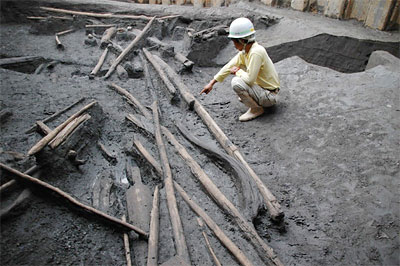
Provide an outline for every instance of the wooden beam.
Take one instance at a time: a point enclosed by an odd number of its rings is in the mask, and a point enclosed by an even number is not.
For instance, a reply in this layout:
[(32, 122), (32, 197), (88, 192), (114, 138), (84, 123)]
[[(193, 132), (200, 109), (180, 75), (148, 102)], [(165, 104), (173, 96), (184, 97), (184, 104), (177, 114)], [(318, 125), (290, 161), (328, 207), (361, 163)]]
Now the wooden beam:
[(109, 49), (110, 48), (106, 47), (99, 59), (98, 62), (95, 67), (91, 72), (89, 75), (89, 77), (93, 77), (92, 78), (97, 75), (103, 64), (107, 56)]
[(126, 90), (119, 86), (114, 83), (112, 83), (108, 85), (109, 87), (114, 89), (119, 93), (124, 96), (131, 101), (147, 119), (151, 119), (152, 115), (151, 114), (135, 97)]
[(37, 61), (42, 61), (44, 60), (43, 57), (37, 56), (25, 56), (23, 57), (0, 58), (0, 67), (3, 67), (15, 65)]
[(204, 210), (196, 203), (189, 196), (178, 183), (174, 182), (175, 187), (178, 192), (193, 211), (203, 219), (208, 226), (214, 233), (215, 235), (221, 242), (242, 265), (248, 266), (253, 265), (247, 257), (235, 243), (227, 236)]
[(204, 224), (201, 218), (199, 217), (197, 217), (197, 220), (199, 225), (202, 230), (202, 234), (205, 240), (206, 244), (207, 247), (211, 255), (216, 266), (222, 266), (222, 265), (215, 253), (213, 249), (206, 233), (204, 230)]
[(137, 19), (150, 20), (153, 18), (142, 15), (138, 16), (134, 15), (125, 15), (121, 14), (105, 13), (84, 12), (80, 11), (76, 11), (64, 9), (55, 8), (47, 7), (39, 7), (43, 10), (49, 11), (52, 12), (68, 14), (73, 15), (77, 15), (93, 17), (102, 18), (110, 18), (131, 19)]
[(126, 197), (126, 206), (127, 208), (129, 221), (133, 224), (147, 231), (149, 231), (153, 197), (152, 199), (152, 193), (148, 186), (142, 183), (142, 181), (139, 167), (135, 166), (132, 166), (129, 160), (127, 160), (126, 165), (126, 173), (130, 180), (134, 182), (134, 185), (129, 188), (125, 193)]
[(146, 57), (153, 66), (154, 68), (157, 72), (166, 86), (169, 92), (172, 96), (173, 98), (176, 94), (176, 90), (175, 88), (163, 70), (159, 65), (153, 56), (147, 49), (143, 48), (142, 50)]

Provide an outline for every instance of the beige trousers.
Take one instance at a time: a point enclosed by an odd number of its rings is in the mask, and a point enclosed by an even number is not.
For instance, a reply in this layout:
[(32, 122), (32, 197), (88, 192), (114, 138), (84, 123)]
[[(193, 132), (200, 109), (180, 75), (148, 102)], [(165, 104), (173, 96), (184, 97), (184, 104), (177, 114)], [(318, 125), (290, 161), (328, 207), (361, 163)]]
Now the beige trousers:
[(250, 97), (259, 105), (263, 107), (269, 107), (275, 105), (277, 102), (277, 93), (270, 92), (269, 90), (263, 88), (256, 84), (250, 87), (250, 86), (245, 83), (242, 79), (238, 77), (234, 77), (231, 82), (232, 89), (236, 92), (239, 97), (247, 92)]

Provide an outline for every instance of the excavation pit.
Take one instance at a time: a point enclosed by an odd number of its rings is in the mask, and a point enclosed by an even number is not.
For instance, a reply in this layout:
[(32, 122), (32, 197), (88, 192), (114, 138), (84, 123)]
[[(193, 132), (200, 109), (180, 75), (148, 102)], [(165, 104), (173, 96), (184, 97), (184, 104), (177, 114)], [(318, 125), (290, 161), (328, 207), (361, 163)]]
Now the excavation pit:
[[(252, 12), (242, 6), (198, 11), (189, 7), (169, 7), (104, 2), (93, 4), (57, 1), (6, 1), (2, 6), (1, 53), (3, 58), (37, 56), (47, 61), (35, 62), (32, 70), (1, 68), (1, 110), (7, 110), (1, 120), (1, 162), (23, 171), (38, 163), (44, 167), (34, 176), (64, 191), (80, 202), (119, 219), (127, 212), (126, 191), (139, 183), (127, 166), (139, 167), (141, 183), (153, 193), (158, 185), (160, 192), (160, 226), (159, 263), (164, 263), (177, 255), (166, 198), (165, 176), (139, 150), (139, 143), (160, 163), (159, 149), (154, 138), (153, 112), (149, 107), (157, 100), (161, 124), (176, 138), (221, 191), (255, 228), (262, 241), (270, 246), (285, 265), (397, 264), (399, 218), (394, 208), (398, 196), (396, 175), (399, 171), (396, 146), (398, 83), (398, 70), (381, 64), (365, 71), (370, 54), (377, 50), (385, 51), (395, 65), (398, 59), (398, 40), (356, 25), (314, 16), (316, 28), (320, 24), (343, 30), (343, 36), (323, 29), (309, 38), (304, 30), (305, 38), (269, 45), (270, 31), (285, 31), (285, 25), (298, 26), (299, 14), (288, 11), (285, 15), (268, 11), (249, 2)], [(32, 194), (17, 208), (2, 219), (1, 256), (2, 265), (44, 264), (121, 265), (126, 263), (121, 227), (92, 215), (85, 215), (52, 195), (43, 196), (41, 189), (32, 189)], [(238, 116), (246, 110), (231, 90), (229, 79), (217, 85), (209, 95), (199, 95), (200, 91), (235, 51), (226, 34), (229, 23), (238, 16), (248, 16), (255, 22), (259, 43), (265, 47), (275, 64), (281, 80), (280, 103), (261, 117), (248, 123), (238, 123)], [(259, 193), (252, 195), (252, 210), (246, 210), (246, 194), (229, 164), (185, 138), (178, 128), (185, 128), (203, 143), (209, 144), (227, 154), (196, 112), (199, 103), (203, 106), (276, 198), (286, 216), (279, 222), (273, 221), (269, 211), (258, 202)], [(258, 248), (238, 226), (237, 220), (220, 207), (187, 165), (164, 132), (163, 137), (173, 178), (220, 227), (255, 265), (266, 264)], [(215, 265), (205, 244), (202, 232), (207, 234), (217, 256), (224, 265), (240, 265), (234, 255), (223, 246), (208, 227), (200, 227), (196, 215), (176, 190), (177, 204), (192, 265)], [(41, 157), (27, 156), (28, 150), (44, 137), (36, 131), (25, 133), (33, 126), (76, 102), (72, 107), (45, 124), (53, 130), (92, 100), (97, 101), (97, 107), (89, 112), (91, 119), (78, 128), (62, 150), (44, 149)], [(28, 16), (65, 16), (44, 10), (38, 6), (48, 6), (78, 11), (127, 15), (145, 15), (143, 19), (98, 18), (66, 15), (61, 22), (29, 20)], [(108, 79), (104, 79), (118, 56), (140, 33), (154, 15), (158, 17), (180, 15), (155, 21), (150, 30)], [(165, 69), (158, 57), (173, 69), (196, 100), (187, 102), (175, 81), (170, 82), (177, 91), (173, 94), (156, 69)], [(146, 263), (146, 242), (131, 231), (129, 235), (133, 260), (139, 265)], [(3, 208), (15, 202), (25, 187), (20, 186), (1, 194)], [(115, 25), (117, 29), (114, 37), (101, 49), (101, 40), (105, 30)], [(65, 50), (56, 49), (55, 33), (72, 28), (73, 32), (59, 36)], [(91, 74), (107, 48), (104, 64), (96, 74)], [(14, 177), (2, 169), (1, 185)], [(363, 33), (352, 37), (342, 25)], [(142, 48), (146, 48), (156, 61), (151, 63)], [(89, 33), (96, 41), (96, 45), (88, 45)], [(112, 25), (102, 28), (91, 28), (86, 25)], [(128, 214), (128, 223), (136, 223)], [(253, 183), (247, 185), (258, 191)]]

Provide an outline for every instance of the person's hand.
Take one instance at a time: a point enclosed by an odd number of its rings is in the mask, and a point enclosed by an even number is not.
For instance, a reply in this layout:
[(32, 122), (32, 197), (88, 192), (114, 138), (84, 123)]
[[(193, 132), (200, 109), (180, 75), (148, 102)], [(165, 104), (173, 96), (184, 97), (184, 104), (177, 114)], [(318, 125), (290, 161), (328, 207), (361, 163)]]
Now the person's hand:
[(207, 84), (200, 93), (200, 94), (204, 93), (208, 94), (213, 88), (214, 87), (210, 84)]
[(231, 74), (235, 75), (236, 73), (240, 68), (236, 66), (232, 66), (234, 67), (231, 67), (230, 72)]
[(216, 82), (215, 80), (211, 80), (203, 89), (200, 93), (200, 94), (204, 93), (208, 94), (213, 88), (213, 86)]

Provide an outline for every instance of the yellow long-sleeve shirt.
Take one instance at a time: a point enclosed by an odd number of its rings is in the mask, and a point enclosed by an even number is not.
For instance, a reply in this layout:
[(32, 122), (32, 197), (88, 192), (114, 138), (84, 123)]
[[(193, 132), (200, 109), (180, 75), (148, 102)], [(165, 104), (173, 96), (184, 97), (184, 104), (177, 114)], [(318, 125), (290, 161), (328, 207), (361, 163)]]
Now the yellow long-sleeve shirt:
[(252, 46), (248, 53), (240, 52), (227, 63), (214, 77), (215, 81), (222, 82), (230, 73), (230, 68), (234, 66), (240, 67), (244, 65), (246, 69), (241, 69), (236, 72), (236, 76), (237, 76), (243, 79), (245, 83), (251, 86), (255, 83), (261, 87), (265, 89), (273, 90), (280, 87), (280, 83), (278, 75), (273, 64), (264, 47), (255, 42)]

